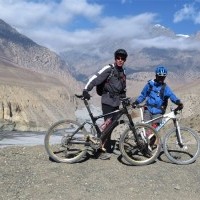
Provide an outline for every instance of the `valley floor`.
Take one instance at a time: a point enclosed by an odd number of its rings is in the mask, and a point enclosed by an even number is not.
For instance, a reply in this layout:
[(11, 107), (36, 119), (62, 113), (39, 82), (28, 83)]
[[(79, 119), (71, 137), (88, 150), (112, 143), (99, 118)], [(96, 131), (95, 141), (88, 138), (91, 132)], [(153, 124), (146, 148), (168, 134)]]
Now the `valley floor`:
[(91, 158), (80, 163), (72, 164), (57, 163), (50, 161), (46, 153), (43, 145), (31, 147), (8, 147), (0, 149), (0, 199), (5, 200), (14, 200), (18, 199), (23, 200), (47, 200), (52, 199), (91, 200), (98, 200), (107, 199), (112, 200), (119, 199), (130, 200), (135, 199), (174, 200), (184, 200), (189, 199), (194, 200), (198, 200), (200, 195), (200, 158), (193, 164), (182, 166), (173, 164), (168, 161), (163, 153), (160, 157), (161, 158), (151, 165), (139, 167), (129, 165), (119, 156), (113, 155), (110, 160), (105, 161)]

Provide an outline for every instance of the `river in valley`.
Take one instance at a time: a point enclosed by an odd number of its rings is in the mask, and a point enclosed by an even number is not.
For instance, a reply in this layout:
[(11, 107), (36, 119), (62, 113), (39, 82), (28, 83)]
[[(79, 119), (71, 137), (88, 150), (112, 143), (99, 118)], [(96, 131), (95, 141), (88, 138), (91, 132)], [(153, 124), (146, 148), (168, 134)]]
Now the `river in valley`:
[[(26, 146), (43, 145), (44, 143), (44, 137), (46, 132), (29, 132), (11, 131), (5, 131), (0, 133), (0, 148), (6, 147), (9, 146)], [(86, 120), (90, 120), (90, 118), (85, 108), (81, 108), (83, 109), (80, 109), (75, 112), (77, 119), (80, 123)], [(101, 109), (97, 107), (93, 106), (91, 106), (91, 109), (95, 116), (101, 114)], [(102, 123), (102, 120), (98, 120), (99, 123)]]

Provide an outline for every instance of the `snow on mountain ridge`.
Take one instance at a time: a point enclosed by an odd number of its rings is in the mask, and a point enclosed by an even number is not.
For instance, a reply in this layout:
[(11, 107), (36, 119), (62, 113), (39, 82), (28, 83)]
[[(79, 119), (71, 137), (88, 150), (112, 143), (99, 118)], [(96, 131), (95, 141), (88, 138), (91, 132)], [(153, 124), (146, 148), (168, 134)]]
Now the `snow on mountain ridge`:
[(153, 26), (165, 29), (167, 29), (167, 28), (159, 24), (156, 24)]
[(176, 34), (176, 36), (185, 38), (189, 38), (190, 36), (189, 35), (181, 34)]

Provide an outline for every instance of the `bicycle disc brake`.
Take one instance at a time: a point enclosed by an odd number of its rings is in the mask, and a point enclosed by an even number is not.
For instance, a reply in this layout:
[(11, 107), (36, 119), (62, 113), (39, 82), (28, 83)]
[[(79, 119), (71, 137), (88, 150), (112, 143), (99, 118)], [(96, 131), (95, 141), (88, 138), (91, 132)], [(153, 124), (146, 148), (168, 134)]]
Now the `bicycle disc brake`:
[(149, 148), (148, 142), (147, 144), (144, 140), (140, 139), (138, 141), (138, 148), (142, 154), (143, 154), (149, 157), (150, 156), (151, 158), (152, 155), (151, 150)]

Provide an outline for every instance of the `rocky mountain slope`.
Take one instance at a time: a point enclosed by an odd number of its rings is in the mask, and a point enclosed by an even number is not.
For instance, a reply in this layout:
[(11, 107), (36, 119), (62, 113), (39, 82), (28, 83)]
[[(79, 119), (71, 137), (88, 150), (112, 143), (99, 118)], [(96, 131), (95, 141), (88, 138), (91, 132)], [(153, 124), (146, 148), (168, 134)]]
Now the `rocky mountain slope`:
[[(119, 48), (125, 48), (128, 52), (129, 56), (125, 65), (128, 80), (127, 83), (127, 95), (131, 97), (135, 97), (139, 95), (142, 89), (149, 79), (155, 79), (154, 70), (156, 65), (161, 64), (167, 66), (169, 73), (166, 81), (170, 86), (183, 101), (185, 106), (183, 113), (183, 117), (187, 122), (187, 124), (194, 123), (193, 125), (199, 132), (200, 128), (198, 123), (199, 119), (199, 114), (200, 90), (199, 86), (200, 80), (200, 56), (199, 58), (200, 51), (198, 48), (194, 49), (180, 48), (183, 41), (187, 43), (199, 43), (200, 39), (200, 32), (189, 36), (177, 35), (171, 30), (160, 25), (156, 25), (147, 30), (151, 39), (161, 38), (165, 39), (166, 38), (171, 39), (171, 41), (179, 41), (176, 47), (171, 48), (141, 47), (135, 46), (134, 38), (130, 37), (129, 39), (118, 38), (117, 41), (111, 37), (106, 38), (101, 43), (84, 46), (79, 46), (79, 49), (73, 49), (66, 52), (61, 52), (61, 57), (71, 65), (69, 69), (77, 80), (87, 81), (89, 76), (108, 63), (113, 63), (113, 52)], [(98, 103), (100, 106), (99, 98), (94, 91), (92, 92), (93, 98), (93, 103)], [(142, 36), (141, 40), (149, 39)]]
[(75, 91), (80, 91), (80, 85), (72, 76), (68, 70), (65, 62), (55, 53), (46, 48), (39, 45), (30, 39), (16, 31), (16, 30), (2, 20), (0, 20), (0, 93), (1, 97), (0, 104), (0, 128), (6, 130), (6, 129), (13, 130), (11, 129), (22, 130), (46, 130), (50, 124), (60, 119), (64, 119), (67, 116), (74, 117), (74, 112), (75, 106), (73, 98)]
[(195, 130), (200, 134), (200, 105), (199, 107), (200, 99), (200, 78), (197, 79), (187, 84), (185, 84), (175, 90), (183, 100), (185, 106), (184, 107), (182, 120), (181, 122), (187, 125), (191, 128)]
[(63, 78), (66, 82), (66, 84), (72, 88), (72, 91), (79, 86), (76, 81), (71, 75), (65, 62), (55, 53), (44, 47), (39, 45), (30, 39), (23, 35), (18, 32), (4, 21), (0, 19), (0, 59), (6, 60), (15, 65), (32, 70), (33, 71), (41, 73), (46, 74)]
[[(177, 79), (180, 73), (190, 72), (190, 78), (196, 78), (196, 73), (200, 73), (200, 56), (199, 58), (200, 50), (197, 48), (185, 48), (184, 44), (196, 44), (197, 46), (200, 41), (200, 32), (195, 35), (191, 35), (187, 37), (181, 36), (176, 34), (171, 30), (167, 28), (160, 25), (155, 25), (146, 30), (148, 33), (146, 37), (145, 34), (140, 37), (136, 38), (133, 36), (125, 39), (121, 38), (108, 37), (98, 43), (87, 45), (81, 45), (77, 48), (71, 49), (65, 52), (60, 53), (62, 59), (69, 63), (71, 73), (79, 80), (85, 81), (88, 78), (85, 78), (89, 76), (95, 72), (103, 66), (109, 63), (113, 63), (113, 54), (116, 49), (121, 48), (125, 48), (129, 55), (127, 60), (125, 64), (126, 68), (126, 71), (129, 76), (136, 76), (138, 72), (152, 72), (157, 64), (161, 64), (166, 65), (171, 73), (172, 72)], [(164, 44), (166, 39), (166, 41), (176, 42), (178, 44), (175, 46), (169, 44), (168, 47), (163, 46), (158, 47), (154, 47), (153, 42), (148, 46), (144, 47), (138, 44), (138, 39), (141, 43), (147, 41), (154, 41), (161, 40), (162, 39)]]
[(60, 119), (65, 119), (67, 116), (73, 119), (76, 103), (73, 97), (72, 93), (64, 83), (57, 78), (42, 74), (18, 67), (9, 63), (0, 61), (0, 94), (1, 98), (0, 109), (0, 129), (7, 130), (37, 131), (43, 131), (48, 129), (50, 125)]
[[(1, 98), (0, 105), (0, 120), (4, 122), (0, 124), (2, 129), (33, 130), (46, 130), (50, 124), (60, 119), (68, 117), (73, 118), (76, 105), (73, 94), (81, 92), (81, 84), (77, 82), (71, 73), (76, 77), (87, 80), (89, 75), (105, 64), (113, 62), (113, 58), (109, 57), (103, 61), (99, 57), (87, 52), (81, 52), (75, 49), (67, 55), (70, 57), (65, 57), (66, 63), (56, 54), (48, 49), (37, 44), (25, 36), (20, 34), (14, 29), (0, 19), (0, 92)], [(154, 78), (153, 67), (157, 62), (166, 61), (169, 65), (169, 74), (166, 80), (171, 87), (183, 100), (185, 106), (184, 111), (184, 119), (190, 119), (186, 122), (193, 123), (199, 128), (197, 121), (199, 120), (199, 86), (200, 69), (199, 65), (200, 61), (197, 51), (187, 51), (151, 49), (142, 49), (137, 52), (130, 51), (129, 55), (129, 59), (126, 64), (128, 76), (127, 87), (127, 95), (131, 97), (138, 96), (145, 83), (150, 79)], [(117, 47), (117, 43), (107, 42), (105, 40), (105, 44), (100, 44), (102, 52), (108, 46), (113, 48)], [(92, 91), (93, 98), (91, 102), (100, 107), (100, 98)], [(162, 33), (171, 37), (176, 37), (173, 33), (163, 29)], [(152, 30), (152, 34), (160, 34), (159, 29)], [(200, 39), (196, 35), (195, 39)], [(88, 47), (89, 51), (93, 47)], [(126, 45), (128, 41), (124, 41)]]

